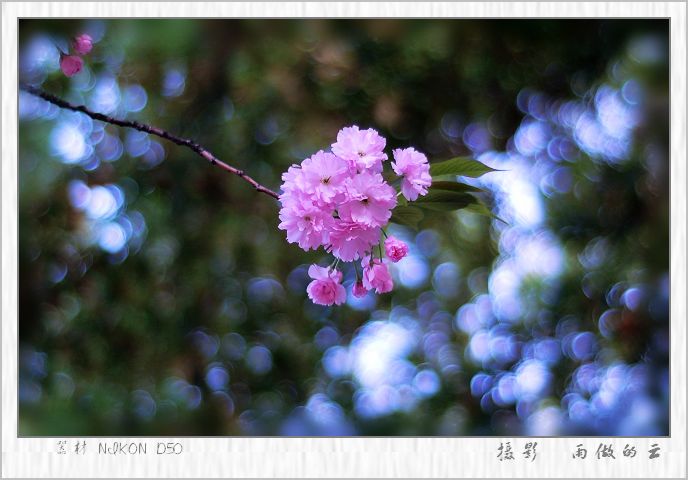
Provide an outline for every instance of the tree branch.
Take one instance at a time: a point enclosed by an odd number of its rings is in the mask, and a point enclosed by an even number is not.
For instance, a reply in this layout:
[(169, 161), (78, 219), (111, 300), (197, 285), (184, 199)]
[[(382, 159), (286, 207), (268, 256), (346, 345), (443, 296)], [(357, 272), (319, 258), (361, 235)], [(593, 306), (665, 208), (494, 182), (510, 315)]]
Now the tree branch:
[(266, 194), (278, 200), (280, 196), (275, 192), (262, 185), (243, 171), (232, 166), (218, 159), (209, 151), (199, 144), (192, 140), (176, 136), (162, 129), (135, 121), (122, 120), (99, 113), (91, 111), (82, 105), (74, 105), (60, 98), (35, 87), (28, 85), (20, 85), (21, 89), (61, 108), (83, 113), (96, 120), (123, 127), (132, 128), (139, 131), (158, 136), (179, 145), (187, 147), (212, 164), (217, 166), (228, 172), (238, 176), (253, 186), (256, 191)]

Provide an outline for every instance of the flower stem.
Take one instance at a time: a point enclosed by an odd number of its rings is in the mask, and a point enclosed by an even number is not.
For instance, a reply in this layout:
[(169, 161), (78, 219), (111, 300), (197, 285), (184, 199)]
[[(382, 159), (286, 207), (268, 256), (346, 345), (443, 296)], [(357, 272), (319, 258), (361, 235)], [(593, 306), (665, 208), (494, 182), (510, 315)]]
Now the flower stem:
[(366, 255), (369, 259), (369, 266), (371, 266), (373, 265), (374, 251), (371, 247), (371, 251), (366, 253), (365, 257)]

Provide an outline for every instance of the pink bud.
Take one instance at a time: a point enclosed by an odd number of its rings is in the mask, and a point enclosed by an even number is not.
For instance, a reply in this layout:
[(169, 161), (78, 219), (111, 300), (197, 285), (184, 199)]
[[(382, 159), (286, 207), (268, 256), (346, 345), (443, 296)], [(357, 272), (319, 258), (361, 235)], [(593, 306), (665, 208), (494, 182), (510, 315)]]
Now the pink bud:
[(93, 44), (92, 37), (84, 33), (74, 38), (73, 43), (73, 47), (75, 52), (79, 55), (83, 55), (87, 54), (92, 50)]
[(407, 255), (409, 250), (407, 245), (403, 241), (399, 240), (392, 236), (389, 236), (384, 243), (386, 256), (391, 260), (396, 263)]
[(368, 291), (364, 286), (361, 280), (359, 280), (354, 284), (352, 292), (355, 297), (360, 298), (365, 297)]
[(60, 68), (67, 77), (71, 77), (81, 71), (83, 67), (83, 61), (80, 57), (73, 55), (61, 55), (60, 62)]

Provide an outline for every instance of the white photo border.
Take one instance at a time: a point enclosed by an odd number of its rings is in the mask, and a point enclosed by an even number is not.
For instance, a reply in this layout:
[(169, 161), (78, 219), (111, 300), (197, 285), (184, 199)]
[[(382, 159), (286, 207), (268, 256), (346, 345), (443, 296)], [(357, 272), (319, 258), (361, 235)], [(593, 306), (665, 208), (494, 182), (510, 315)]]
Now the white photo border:
[[(407, 477), (430, 478), (463, 477), (548, 478), (575, 477), (673, 478), (686, 476), (686, 68), (686, 3), (680, 2), (284, 2), (165, 2), (20, 2), (2, 2), (2, 115), (1, 214), (2, 238), (1, 256), (2, 358), (2, 477), (244, 477), (320, 477)], [(534, 461), (497, 462), (495, 451), (500, 442), (510, 441), (521, 448), (526, 439), (497, 437), (287, 438), (244, 437), (120, 438), (87, 437), (91, 450), (84, 456), (56, 454), (56, 437), (17, 438), (18, 243), (17, 150), (17, 31), (19, 18), (61, 18), (119, 18), (136, 17), (159, 18), (323, 17), (582, 18), (670, 18), (671, 58), (671, 223), (670, 227), (671, 261), (671, 389), (670, 436), (642, 438), (590, 437), (537, 438), (539, 457)], [(579, 443), (586, 443), (589, 449), (602, 442), (613, 445), (617, 452), (630, 442), (642, 453), (655, 443), (660, 446), (662, 458), (650, 461), (646, 455), (612, 461), (574, 461), (571, 454)], [(97, 454), (98, 441), (146, 442), (148, 454), (122, 456)], [(184, 452), (179, 455), (155, 455), (157, 442), (179, 442)]]

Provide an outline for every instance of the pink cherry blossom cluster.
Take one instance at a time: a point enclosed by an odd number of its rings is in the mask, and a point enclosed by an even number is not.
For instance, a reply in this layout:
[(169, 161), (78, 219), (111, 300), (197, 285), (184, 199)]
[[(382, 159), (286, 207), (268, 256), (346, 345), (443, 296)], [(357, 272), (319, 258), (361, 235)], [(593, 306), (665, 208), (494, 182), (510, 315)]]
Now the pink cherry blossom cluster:
[[(352, 289), (353, 296), (362, 297), (372, 290), (379, 294), (393, 290), (393, 281), (386, 262), (382, 259), (381, 235), (385, 235), (384, 250), (388, 261), (397, 262), (407, 255), (408, 247), (405, 243), (385, 233), (383, 229), (388, 224), (400, 194), (412, 202), (420, 195), (426, 195), (432, 180), (429, 171), (429, 164), (425, 155), (411, 148), (393, 150), (392, 171), (401, 178), (401, 190), (399, 194), (383, 177), (383, 163), (389, 158), (385, 152), (386, 139), (373, 129), (360, 130), (356, 125), (340, 130), (330, 152), (321, 150), (297, 165), (293, 165), (282, 176), (280, 221), (279, 228), (286, 231), (288, 243), (296, 243), (305, 251), (322, 247), (336, 258), (329, 268), (311, 265), (308, 272), (313, 281), (307, 287), (308, 296), (314, 303), (323, 305), (342, 304), (346, 299), (346, 292), (341, 284), (342, 272), (336, 269), (339, 262), (361, 261), (362, 272), (360, 276), (356, 267), (356, 281)], [(378, 246), (378, 257), (374, 252), (374, 246)]]
[(71, 77), (82, 70), (84, 63), (83, 59), (81, 57), (87, 54), (92, 50), (93, 44), (92, 37), (87, 34), (83, 33), (74, 38), (71, 43), (72, 48), (75, 53), (74, 55), (67, 54), (61, 51), (60, 52), (60, 69), (67, 77)]

